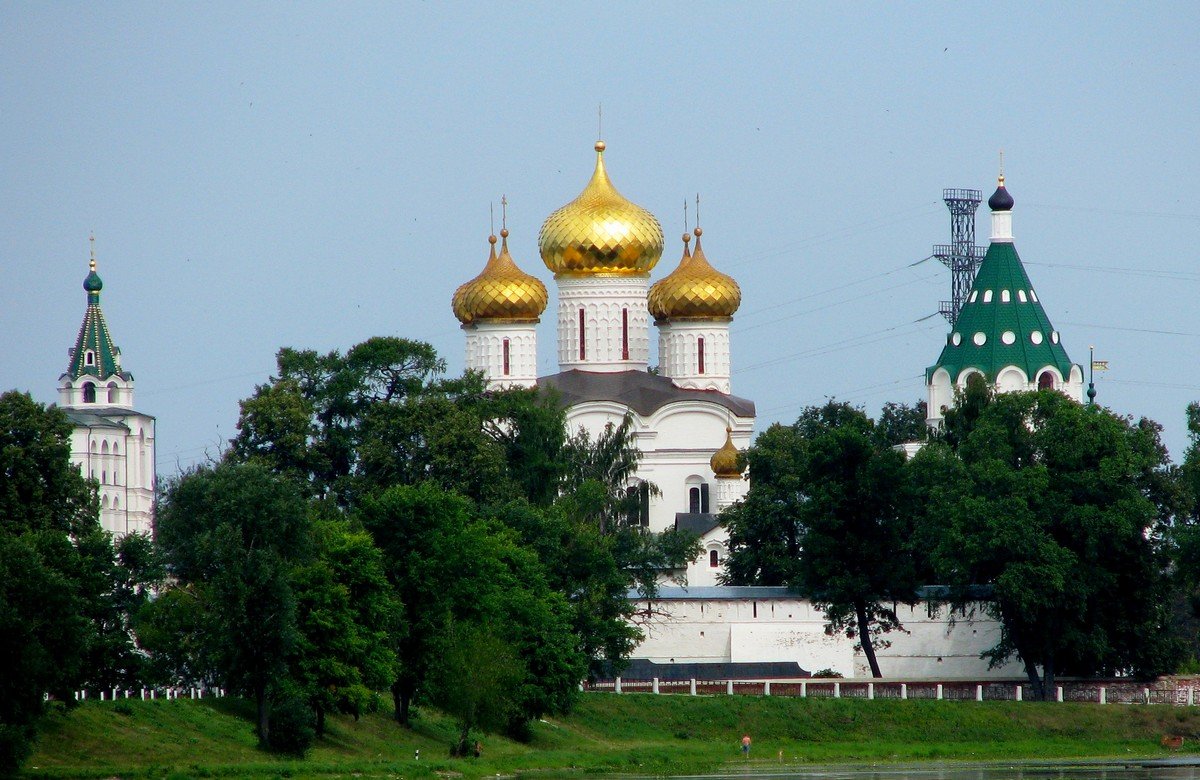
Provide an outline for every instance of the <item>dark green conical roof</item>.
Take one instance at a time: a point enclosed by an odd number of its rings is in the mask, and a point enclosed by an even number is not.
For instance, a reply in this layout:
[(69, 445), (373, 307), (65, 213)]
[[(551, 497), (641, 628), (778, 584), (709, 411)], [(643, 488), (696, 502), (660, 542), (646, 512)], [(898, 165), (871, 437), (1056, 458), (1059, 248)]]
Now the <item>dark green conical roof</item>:
[(84, 288), (87, 293), (87, 309), (73, 350), (67, 374), (73, 381), (87, 374), (103, 381), (115, 375), (125, 379), (132, 378), (120, 369), (120, 350), (113, 344), (99, 301), (103, 284), (96, 270), (94, 254), (90, 261), (90, 271), (84, 282)]
[[(1037, 296), (1012, 241), (1008, 239), (992, 241), (980, 266), (971, 290), (937, 362), (926, 370), (927, 383), (938, 368), (945, 368), (954, 383), (965, 368), (977, 368), (993, 382), (1004, 367), (1014, 366), (1023, 370), (1029, 381), (1033, 381), (1040, 371), (1049, 366), (1056, 368), (1064, 380), (1069, 378), (1072, 364)], [(1011, 209), (1010, 197), (1006, 205)]]

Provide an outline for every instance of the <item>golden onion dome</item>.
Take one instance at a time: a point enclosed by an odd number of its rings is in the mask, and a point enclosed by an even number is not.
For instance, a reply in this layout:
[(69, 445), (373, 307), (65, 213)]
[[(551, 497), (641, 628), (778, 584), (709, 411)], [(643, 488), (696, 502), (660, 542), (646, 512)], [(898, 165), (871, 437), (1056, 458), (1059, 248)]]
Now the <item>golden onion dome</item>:
[(707, 260), (701, 245), (702, 230), (698, 227), (694, 230), (696, 237), (696, 248), (689, 256), (685, 239), (685, 252), (678, 267), (651, 287), (647, 303), (649, 311), (658, 321), (677, 319), (715, 319), (731, 317), (740, 306), (741, 296), (740, 287), (733, 278), (716, 270)]
[(731, 429), (727, 427), (727, 435), (725, 444), (714, 453), (710, 460), (710, 464), (715, 476), (727, 478), (740, 478), (742, 474), (742, 468), (740, 462), (740, 453), (732, 442)]
[(539, 247), (542, 260), (556, 276), (621, 275), (647, 274), (661, 257), (664, 243), (661, 226), (653, 214), (623, 197), (613, 185), (607, 174), (603, 161), (604, 141), (597, 141), (595, 147), (597, 154), (596, 166), (592, 178), (579, 196), (547, 217), (539, 233)]
[(464, 325), (483, 320), (537, 322), (549, 302), (545, 285), (538, 279), (520, 270), (511, 256), (507, 246), (508, 231), (504, 228), (501, 232), (502, 240), (500, 254), (496, 253), (496, 235), (489, 236), (490, 254), (484, 269), (480, 274), (457, 289), (452, 300), (453, 313)]

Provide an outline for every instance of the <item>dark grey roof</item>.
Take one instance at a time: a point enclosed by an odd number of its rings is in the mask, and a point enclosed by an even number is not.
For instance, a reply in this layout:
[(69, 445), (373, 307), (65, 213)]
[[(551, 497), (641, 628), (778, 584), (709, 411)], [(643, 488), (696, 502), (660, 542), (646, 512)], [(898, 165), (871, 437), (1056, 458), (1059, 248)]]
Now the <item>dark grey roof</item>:
[[(702, 599), (706, 600), (779, 599), (797, 599), (802, 598), (797, 592), (785, 586), (707, 586), (679, 587), (671, 586), (669, 587), (659, 587), (655, 600), (691, 600)], [(635, 588), (627, 592), (627, 598), (631, 600), (644, 600)]]
[(115, 428), (127, 431), (131, 429), (120, 418), (136, 415), (155, 419), (151, 416), (131, 409), (118, 407), (96, 407), (85, 410), (76, 408), (59, 408), (76, 426), (95, 428)]
[(606, 372), (592, 372), (572, 370), (537, 379), (539, 386), (552, 387), (558, 391), (565, 407), (591, 401), (611, 401), (623, 404), (642, 416), (649, 416), (670, 403), (690, 401), (705, 401), (723, 406), (738, 417), (755, 417), (755, 406), (752, 401), (712, 390), (689, 390), (676, 387), (670, 379), (644, 371)]
[(717, 514), (707, 513), (675, 513), (675, 529), (689, 531), (701, 537), (708, 533), (719, 525), (719, 520)]
[[(684, 681), (695, 679), (699, 681), (781, 679), (808, 678), (812, 675), (796, 662), (708, 662), (666, 663), (636, 658), (630, 660), (624, 670), (618, 675), (625, 681), (658, 679), (662, 681)], [(601, 674), (600, 680), (608, 681), (615, 677), (610, 667)]]
[[(737, 600), (798, 599), (803, 598), (798, 592), (786, 586), (718, 586), (672, 587), (659, 587), (655, 600)], [(938, 585), (919, 586), (914, 594), (917, 599), (927, 601), (950, 601), (954, 594), (948, 586)], [(991, 585), (974, 585), (968, 587), (965, 594), (970, 600), (986, 600), (992, 597), (994, 591)], [(635, 588), (627, 591), (627, 600), (644, 600)]]

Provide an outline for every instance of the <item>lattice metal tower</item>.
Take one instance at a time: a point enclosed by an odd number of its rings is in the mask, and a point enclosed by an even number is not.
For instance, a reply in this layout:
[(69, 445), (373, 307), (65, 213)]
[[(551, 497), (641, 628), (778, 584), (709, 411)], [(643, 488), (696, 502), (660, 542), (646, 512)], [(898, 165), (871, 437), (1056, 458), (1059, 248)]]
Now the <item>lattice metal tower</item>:
[(944, 189), (943, 198), (951, 214), (951, 244), (933, 245), (933, 255), (951, 270), (952, 280), (951, 300), (941, 302), (939, 310), (952, 326), (956, 323), (960, 310), (970, 291), (975, 275), (982, 260), (986, 248), (975, 244), (975, 214), (982, 199), (982, 191), (969, 189)]

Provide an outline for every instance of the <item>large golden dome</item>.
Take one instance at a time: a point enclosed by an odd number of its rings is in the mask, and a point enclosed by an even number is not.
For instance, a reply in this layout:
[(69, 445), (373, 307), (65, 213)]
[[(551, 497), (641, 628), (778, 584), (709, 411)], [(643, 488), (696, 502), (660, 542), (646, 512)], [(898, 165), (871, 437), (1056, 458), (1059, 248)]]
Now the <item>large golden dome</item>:
[(496, 254), (496, 236), (489, 236), (491, 247), (488, 261), (480, 274), (457, 289), (451, 302), (455, 316), (465, 325), (481, 320), (492, 320), (526, 322), (537, 322), (548, 303), (547, 289), (540, 280), (520, 270), (510, 255), (507, 245), (508, 230), (501, 230), (502, 241), (500, 253)]
[(695, 250), (689, 256), (687, 248), (688, 237), (684, 235), (685, 249), (679, 266), (667, 276), (651, 286), (647, 302), (649, 313), (659, 321), (678, 319), (714, 319), (731, 317), (739, 307), (741, 298), (740, 288), (733, 278), (714, 269), (705, 257), (701, 244), (702, 231), (698, 226), (695, 230), (696, 240)]
[(660, 258), (664, 243), (662, 230), (658, 221), (651, 213), (623, 197), (614, 187), (606, 172), (603, 160), (604, 142), (599, 140), (596, 144), (597, 158), (594, 174), (588, 184), (577, 198), (550, 215), (544, 222), (539, 235), (539, 247), (542, 260), (555, 275), (632, 275), (648, 273)]
[(732, 442), (731, 429), (726, 428), (727, 436), (725, 444), (713, 454), (710, 460), (710, 464), (715, 476), (727, 478), (740, 478), (742, 474), (742, 469), (739, 452)]

